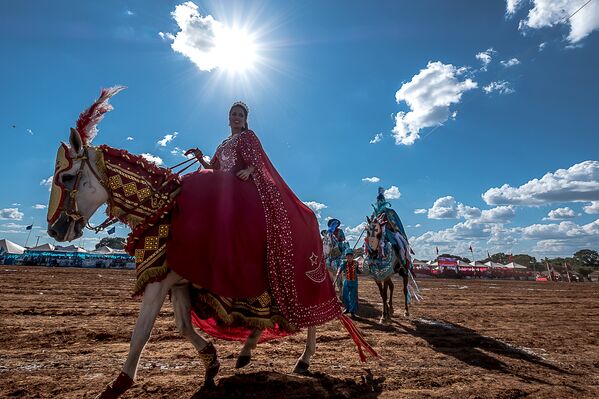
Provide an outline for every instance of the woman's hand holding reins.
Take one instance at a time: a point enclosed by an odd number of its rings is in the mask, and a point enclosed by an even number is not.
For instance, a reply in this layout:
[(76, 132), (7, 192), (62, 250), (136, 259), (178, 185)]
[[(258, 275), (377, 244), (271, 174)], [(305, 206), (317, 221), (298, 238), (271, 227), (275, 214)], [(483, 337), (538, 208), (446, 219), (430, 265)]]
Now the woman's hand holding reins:
[(193, 148), (188, 150), (183, 154), (186, 156), (193, 154), (198, 161), (202, 161), (203, 159), (203, 155), (202, 151), (197, 148)]

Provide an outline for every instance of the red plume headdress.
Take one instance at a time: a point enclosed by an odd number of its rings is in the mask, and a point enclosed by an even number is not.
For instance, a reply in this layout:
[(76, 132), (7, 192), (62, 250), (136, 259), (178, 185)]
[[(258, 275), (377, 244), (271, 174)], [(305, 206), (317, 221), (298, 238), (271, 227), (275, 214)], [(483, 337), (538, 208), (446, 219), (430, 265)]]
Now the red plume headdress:
[(97, 134), (98, 131), (96, 126), (102, 119), (105, 113), (111, 111), (113, 108), (108, 101), (113, 96), (127, 87), (123, 86), (114, 86), (114, 87), (102, 89), (99, 98), (87, 109), (81, 113), (76, 123), (76, 128), (81, 138), (84, 145), (89, 145)]

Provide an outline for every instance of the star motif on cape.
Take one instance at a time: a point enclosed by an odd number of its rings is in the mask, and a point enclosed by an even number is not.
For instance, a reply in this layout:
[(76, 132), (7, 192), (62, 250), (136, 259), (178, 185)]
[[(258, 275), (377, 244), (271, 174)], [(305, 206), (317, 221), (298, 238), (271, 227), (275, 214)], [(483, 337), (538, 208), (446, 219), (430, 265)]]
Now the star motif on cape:
[(309, 259), (310, 259), (311, 264), (314, 266), (316, 265), (318, 260), (318, 256), (312, 252), (312, 254)]

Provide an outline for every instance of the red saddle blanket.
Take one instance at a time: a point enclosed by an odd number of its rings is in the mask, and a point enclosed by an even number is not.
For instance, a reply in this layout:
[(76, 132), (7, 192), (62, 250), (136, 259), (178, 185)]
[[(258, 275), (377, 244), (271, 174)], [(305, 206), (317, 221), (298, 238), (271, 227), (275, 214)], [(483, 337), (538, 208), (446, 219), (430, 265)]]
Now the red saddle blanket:
[(209, 290), (218, 295), (237, 298), (246, 298), (258, 296), (268, 289), (268, 282), (266, 264), (266, 227), (264, 213), (256, 186), (251, 180), (243, 182), (233, 174), (216, 170), (203, 170), (186, 175), (182, 180), (182, 187), (172, 212), (171, 231), (168, 243), (167, 262), (168, 267), (190, 281)]

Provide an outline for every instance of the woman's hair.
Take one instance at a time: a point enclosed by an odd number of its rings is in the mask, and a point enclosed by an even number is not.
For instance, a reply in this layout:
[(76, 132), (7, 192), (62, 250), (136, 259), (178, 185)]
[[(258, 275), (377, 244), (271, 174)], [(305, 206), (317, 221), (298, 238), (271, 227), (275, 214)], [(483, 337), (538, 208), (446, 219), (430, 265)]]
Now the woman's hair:
[(239, 107), (243, 110), (245, 115), (246, 121), (244, 128), (247, 130), (249, 129), (247, 121), (249, 110), (248, 106), (244, 103), (240, 101), (236, 101), (238, 102), (234, 102), (229, 111), (229, 115), (233, 109), (233, 108), (238, 107)]

